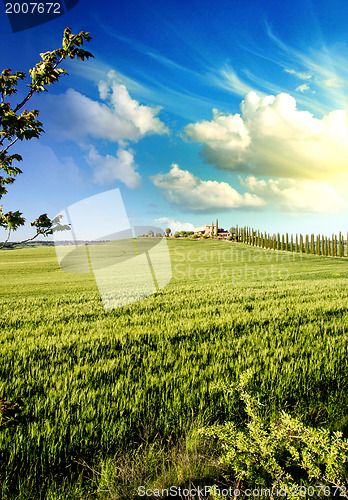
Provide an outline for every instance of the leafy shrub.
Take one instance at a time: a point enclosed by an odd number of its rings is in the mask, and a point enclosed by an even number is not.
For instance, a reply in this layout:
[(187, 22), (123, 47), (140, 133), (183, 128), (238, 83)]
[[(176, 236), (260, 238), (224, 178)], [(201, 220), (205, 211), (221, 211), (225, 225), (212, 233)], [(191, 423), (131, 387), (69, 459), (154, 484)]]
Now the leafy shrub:
[[(248, 420), (244, 428), (239, 428), (234, 422), (228, 422), (199, 429), (198, 433), (215, 441), (219, 449), (219, 456), (218, 461), (223, 469), (227, 471), (228, 480), (233, 480), (236, 488), (261, 486), (271, 488), (273, 492), (277, 489), (284, 489), (287, 493), (287, 498), (291, 498), (291, 490), (295, 491), (301, 486), (312, 486), (316, 488), (316, 496), (328, 496), (324, 486), (336, 486), (336, 493), (344, 497), (347, 486), (348, 440), (343, 439), (341, 432), (330, 433), (327, 429), (321, 427), (317, 428), (306, 427), (300, 420), (282, 411), (279, 417), (268, 423), (261, 410), (262, 406), (258, 399), (246, 392), (246, 386), (252, 375), (250, 370), (242, 376), (238, 385), (234, 388), (219, 385), (218, 387), (231, 394), (238, 391), (240, 399), (244, 405)], [(318, 485), (323, 488), (320, 492)]]

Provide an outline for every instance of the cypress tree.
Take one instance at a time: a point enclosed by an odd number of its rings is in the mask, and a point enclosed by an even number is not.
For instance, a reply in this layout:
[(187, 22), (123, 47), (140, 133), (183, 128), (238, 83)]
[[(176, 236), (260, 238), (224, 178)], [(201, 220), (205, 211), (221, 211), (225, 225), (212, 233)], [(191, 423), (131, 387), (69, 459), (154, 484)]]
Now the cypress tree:
[(342, 235), (340, 231), (339, 236), (339, 257), (343, 257), (344, 255), (344, 245), (342, 241)]
[(320, 246), (320, 237), (318, 234), (316, 237), (316, 243), (315, 247), (316, 253), (319, 257), (321, 253)]
[(289, 245), (288, 238), (288, 233), (286, 233), (286, 237), (285, 244), (286, 244), (285, 249), (287, 251), (289, 250), (289, 246), (287, 245)]
[(325, 255), (325, 240), (323, 235), (322, 234), (321, 241), (321, 247), (322, 255)]
[(325, 238), (325, 256), (328, 256), (329, 255), (328, 244), (328, 239), (326, 235)]
[(305, 238), (305, 253), (308, 254), (310, 253), (309, 242), (309, 237), (306, 233)]
[(332, 235), (332, 250), (331, 254), (334, 258), (336, 253), (335, 250), (335, 238), (333, 234)]
[(281, 250), (284, 250), (284, 236), (282, 233), (281, 242)]
[(300, 236), (300, 253), (303, 253), (303, 237), (301, 233)]
[(277, 233), (277, 245), (276, 249), (279, 250), (280, 250), (280, 235), (281, 234)]
[(273, 250), (276, 250), (276, 245), (277, 239), (276, 241), (276, 236), (277, 235), (273, 234)]
[(216, 219), (216, 230), (215, 235), (218, 236), (218, 219)]
[(291, 246), (290, 251), (293, 252), (294, 251), (293, 238), (293, 234), (291, 234), (291, 244), (290, 242)]
[(311, 234), (310, 243), (310, 252), (311, 254), (315, 254), (315, 249), (314, 238), (314, 234)]
[(299, 250), (298, 240), (298, 236), (296, 232), (295, 247), (295, 252), (297, 253)]

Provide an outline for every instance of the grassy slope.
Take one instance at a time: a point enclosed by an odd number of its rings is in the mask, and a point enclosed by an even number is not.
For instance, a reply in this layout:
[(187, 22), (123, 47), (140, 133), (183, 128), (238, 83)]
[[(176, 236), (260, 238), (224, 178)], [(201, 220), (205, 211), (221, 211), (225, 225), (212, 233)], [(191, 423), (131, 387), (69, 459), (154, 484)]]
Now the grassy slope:
[(24, 403), (21, 417), (0, 431), (0, 455), (1, 481), (4, 498), (17, 498), (9, 493), (20, 490), (19, 498), (29, 498), (27, 491), (31, 489), (34, 498), (40, 498), (38, 480), (52, 476), (67, 477), (81, 470), (75, 461), (85, 461), (92, 466), (121, 449), (160, 439), (164, 442), (183, 435), (196, 418), (209, 422), (235, 416), (234, 404), (211, 388), (217, 380), (232, 381), (250, 365), (255, 369), (254, 386), (271, 413), (282, 407), (304, 416), (307, 421), (347, 430), (348, 385), (347, 376), (348, 260), (311, 256), (294, 256), (286, 253), (252, 249), (244, 245), (224, 242), (169, 240), (174, 278), (162, 291), (140, 302), (109, 312), (104, 312), (93, 276), (64, 273), (58, 267), (53, 248), (6, 250), (0, 253), (0, 306), (1, 310), (0, 359), (0, 394), (10, 399), (21, 397)]

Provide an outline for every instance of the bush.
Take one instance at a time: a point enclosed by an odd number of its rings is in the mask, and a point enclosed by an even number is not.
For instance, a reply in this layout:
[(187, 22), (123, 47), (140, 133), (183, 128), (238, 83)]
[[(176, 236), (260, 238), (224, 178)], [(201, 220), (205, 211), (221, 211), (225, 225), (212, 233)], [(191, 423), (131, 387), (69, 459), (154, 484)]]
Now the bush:
[(265, 416), (266, 410), (262, 416), (260, 401), (246, 391), (246, 386), (253, 372), (249, 371), (241, 377), (239, 384), (234, 388), (218, 385), (226, 393), (239, 391), (239, 398), (243, 402), (248, 419), (244, 427), (240, 428), (233, 422), (202, 428), (197, 432), (201, 435), (214, 440), (219, 448), (219, 463), (227, 472), (229, 481), (235, 483), (235, 488), (260, 486), (287, 490), (287, 498), (301, 486), (314, 487), (316, 497), (319, 497), (318, 485), (323, 486), (320, 497), (326, 497), (330, 488), (323, 488), (330, 486), (336, 487), (336, 494), (344, 497), (347, 484), (348, 440), (342, 438), (342, 433), (336, 432), (331, 434), (329, 430), (321, 427), (317, 428), (307, 427), (298, 419), (282, 411), (279, 417), (268, 423)]
[(177, 230), (174, 234), (174, 238), (178, 238), (179, 237), (179, 233)]

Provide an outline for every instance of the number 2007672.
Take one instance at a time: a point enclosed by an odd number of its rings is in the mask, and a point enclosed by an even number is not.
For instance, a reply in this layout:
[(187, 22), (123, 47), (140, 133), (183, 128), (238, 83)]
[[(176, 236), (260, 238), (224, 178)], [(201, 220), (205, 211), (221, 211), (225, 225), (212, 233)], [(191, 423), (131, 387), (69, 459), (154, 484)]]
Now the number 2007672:
[(61, 4), (59, 3), (6, 3), (5, 7), (7, 14), (50, 14), (48, 13), (55, 14), (61, 14)]

